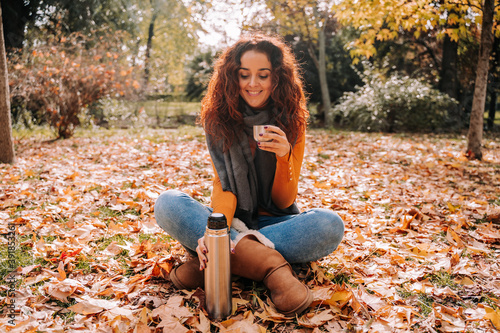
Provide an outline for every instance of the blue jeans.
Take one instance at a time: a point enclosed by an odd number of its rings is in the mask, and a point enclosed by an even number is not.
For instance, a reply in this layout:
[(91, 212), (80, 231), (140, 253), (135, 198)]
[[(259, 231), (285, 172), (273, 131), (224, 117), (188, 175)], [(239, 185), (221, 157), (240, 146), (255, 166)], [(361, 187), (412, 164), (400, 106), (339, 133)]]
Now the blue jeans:
[[(259, 216), (259, 232), (273, 242), (277, 251), (290, 263), (304, 263), (321, 259), (334, 251), (342, 240), (344, 233), (344, 224), (341, 218), (335, 213), (326, 209), (317, 208), (299, 214), (279, 217), (271, 216)], [(157, 224), (171, 236), (189, 250), (195, 251), (198, 239), (204, 236), (208, 216), (212, 213), (212, 208), (205, 206), (184, 193), (176, 190), (169, 190), (159, 195), (154, 207)], [(231, 228), (231, 239), (235, 239), (238, 235), (237, 231)]]

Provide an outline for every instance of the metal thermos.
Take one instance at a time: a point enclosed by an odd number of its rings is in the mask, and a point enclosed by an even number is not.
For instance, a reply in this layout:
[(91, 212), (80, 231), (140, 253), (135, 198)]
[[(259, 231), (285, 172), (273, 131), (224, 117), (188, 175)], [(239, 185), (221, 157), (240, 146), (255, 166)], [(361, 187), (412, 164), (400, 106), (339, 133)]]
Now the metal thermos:
[(223, 319), (229, 316), (232, 311), (232, 291), (231, 280), (230, 257), (230, 235), (226, 217), (222, 214), (218, 213), (214, 213), (209, 216), (205, 236), (205, 244), (208, 250), (207, 257), (208, 261), (205, 270), (205, 284), (206, 308), (211, 319)]

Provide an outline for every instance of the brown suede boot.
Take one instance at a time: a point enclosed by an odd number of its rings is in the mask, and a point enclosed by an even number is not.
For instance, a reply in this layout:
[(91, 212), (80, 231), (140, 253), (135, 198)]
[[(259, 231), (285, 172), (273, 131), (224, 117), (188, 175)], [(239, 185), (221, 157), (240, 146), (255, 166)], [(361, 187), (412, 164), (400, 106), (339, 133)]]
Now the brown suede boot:
[(231, 255), (231, 273), (237, 275), (257, 281), (262, 281), (271, 292), (271, 298), (277, 310), (287, 316), (291, 316), (299, 313), (305, 310), (313, 301), (313, 297), (308, 287), (303, 284), (295, 277), (289, 264), (279, 252), (264, 245), (257, 240), (252, 234), (241, 239), (237, 244), (235, 248), (235, 254)]
[(199, 271), (200, 263), (198, 257), (193, 257), (186, 262), (180, 265), (175, 267), (170, 273), (170, 279), (176, 288), (190, 290), (198, 288), (198, 287), (203, 288), (204, 284), (204, 271)]

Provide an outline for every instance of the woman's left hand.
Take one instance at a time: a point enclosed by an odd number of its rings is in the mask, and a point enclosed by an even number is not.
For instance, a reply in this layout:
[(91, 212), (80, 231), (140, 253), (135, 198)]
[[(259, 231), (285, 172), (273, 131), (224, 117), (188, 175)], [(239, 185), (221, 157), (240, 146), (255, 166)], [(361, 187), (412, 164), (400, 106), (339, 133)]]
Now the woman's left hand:
[[(288, 141), (285, 133), (278, 127), (270, 125), (267, 125), (265, 128), (266, 132), (260, 135), (262, 141), (258, 141), (258, 147), (263, 150), (275, 153), (278, 157), (282, 157), (289, 153), (291, 149), (291, 147)], [(269, 139), (271, 141), (265, 141)]]

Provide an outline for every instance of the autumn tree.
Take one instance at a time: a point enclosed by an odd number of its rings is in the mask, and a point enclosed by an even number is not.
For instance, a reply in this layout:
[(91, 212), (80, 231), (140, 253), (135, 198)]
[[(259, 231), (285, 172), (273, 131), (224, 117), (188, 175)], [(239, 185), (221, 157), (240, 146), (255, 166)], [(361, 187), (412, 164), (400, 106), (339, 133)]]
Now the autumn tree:
[(137, 23), (138, 17), (137, 12), (134, 7), (134, 0), (81, 0), (77, 1), (71, 0), (31, 0), (30, 3), (33, 3), (35, 14), (34, 20), (45, 22), (49, 25), (56, 23), (62, 23), (63, 32), (68, 34), (78, 32), (85, 34), (89, 34), (94, 33), (104, 27), (114, 31), (126, 31), (133, 36), (137, 30)]
[(8, 75), (6, 57), (2, 18), (1, 14), (2, 10), (0, 6), (0, 163), (13, 163), (15, 157), (12, 138), (10, 110)]
[(138, 25), (139, 30), (137, 56), (138, 62), (144, 63), (143, 91), (168, 91), (172, 87), (183, 85), (185, 78), (184, 67), (186, 61), (196, 48), (198, 40), (196, 32), (201, 29), (200, 22), (195, 18), (194, 13), (203, 14), (209, 5), (203, 0), (178, 1), (170, 0), (151, 0), (147, 1), (137, 1), (136, 7), (139, 9), (140, 21)]
[(39, 43), (37, 30), (44, 29), (50, 34), (55, 34), (59, 31), (50, 31), (50, 28), (59, 24), (64, 34), (81, 33), (86, 36), (114, 32), (127, 31), (129, 38), (122, 40), (124, 48), (123, 53), (127, 53), (133, 65), (142, 65), (144, 76), (142, 82), (145, 91), (151, 82), (151, 90), (164, 90), (170, 86), (170, 82), (175, 86), (182, 86), (185, 78), (183, 66), (187, 57), (192, 54), (197, 45), (197, 32), (201, 27), (200, 23), (206, 8), (210, 6), (210, 2), (203, 0), (178, 1), (170, 0), (104, 0), (100, 1), (90, 0), (33, 0), (27, 1), (5, 0), (13, 14), (7, 17), (9, 30), (8, 34), (19, 49), (33, 43)]
[[(481, 30), (480, 50), (483, 61), (479, 61), (476, 76), (476, 83), (471, 121), (468, 139), (469, 143), (468, 152), (469, 156), (480, 159), (482, 155), (480, 150), (482, 137), (482, 128), (489, 57), (491, 51), (493, 20), (495, 13), (494, 0), (486, 0), (483, 6), (482, 1), (474, 0), (465, 2), (452, 0), (442, 0), (438, 2), (430, 0), (420, 0), (405, 2), (394, 0), (383, 1), (371, 0), (364, 1), (346, 0), (338, 3), (332, 8), (335, 12), (335, 16), (341, 23), (355, 27), (360, 30), (360, 37), (350, 46), (351, 52), (355, 62), (364, 57), (369, 58), (377, 52), (376, 41), (394, 40), (402, 34), (412, 34), (416, 39), (423, 35), (432, 35), (443, 40), (447, 50), (456, 46), (452, 44), (458, 42), (462, 36), (469, 34), (471, 30)], [(449, 74), (453, 75), (453, 69), (447, 68), (441, 72), (442, 80), (447, 80)], [(500, 27), (497, 23), (495, 27), (496, 34), (500, 34)], [(450, 65), (451, 60), (443, 59), (444, 65)], [(497, 5), (496, 17), (500, 17)]]
[(65, 33), (81, 32), (85, 34), (90, 34), (103, 26), (107, 26), (110, 30), (125, 30), (133, 36), (137, 26), (137, 18), (136, 13), (133, 9), (133, 0), (81, 0), (77, 1), (69, 0), (2, 0), (3, 9), (4, 33), (7, 52), (21, 49), (32, 40), (30, 32), (42, 26), (46, 27), (57, 23), (61, 23)]
[(493, 48), (493, 27), (495, 4), (495, 0), (485, 0), (483, 4), (482, 13), (482, 24), (480, 49), (475, 82), (474, 96), (471, 114), (471, 118), (468, 135), (468, 144), (466, 154), (469, 158), (482, 159), (482, 148), (483, 127), (485, 104), (488, 81), (489, 61), (491, 52)]
[[(116, 32), (105, 37), (101, 36), (86, 37), (80, 33), (74, 33), (67, 35), (61, 32), (54, 35), (41, 33), (42, 36), (50, 35), (45, 40), (39, 39), (40, 43), (35, 47), (26, 48), (20, 53), (11, 56), (9, 63), (11, 92), (10, 96), (16, 108), (39, 113), (41, 118), (49, 123), (57, 134), (58, 138), (68, 138), (72, 136), (76, 127), (80, 125), (83, 113), (100, 100), (107, 97), (120, 98), (124, 97), (132, 98), (140, 87), (136, 78), (136, 68), (130, 65), (126, 54), (121, 53), (123, 46), (121, 42), (125, 37), (119, 36)], [(89, 44), (94, 46), (88, 49)]]
[(333, 1), (299, 0), (291, 0), (279, 2), (272, 0), (262, 0), (259, 2), (252, 1), (252, 6), (260, 5), (261, 7), (266, 8), (267, 13), (258, 12), (250, 19), (250, 23), (257, 26), (262, 17), (270, 17), (272, 22), (276, 25), (278, 32), (283, 35), (298, 35), (306, 41), (309, 53), (318, 71), (319, 77), (322, 100), (322, 105), (324, 109), (325, 121), (325, 126), (329, 127), (333, 126), (333, 115), (331, 111), (331, 102), (328, 85), (327, 76), (326, 50), (327, 34), (326, 30), (328, 26), (333, 20), (333, 12), (329, 9), (333, 6)]

